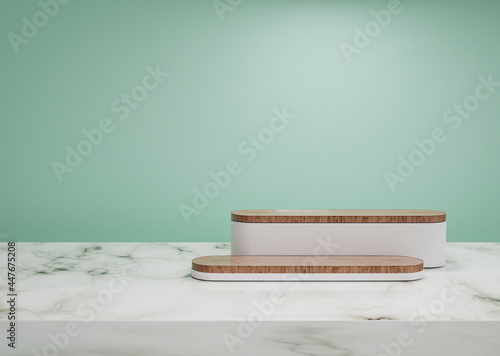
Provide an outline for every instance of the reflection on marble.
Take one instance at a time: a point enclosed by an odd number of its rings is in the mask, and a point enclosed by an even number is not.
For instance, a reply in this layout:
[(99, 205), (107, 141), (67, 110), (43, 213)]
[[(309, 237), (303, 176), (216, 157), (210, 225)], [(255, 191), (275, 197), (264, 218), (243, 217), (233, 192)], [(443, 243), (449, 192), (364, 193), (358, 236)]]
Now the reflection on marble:
[[(243, 355), (271, 354), (276, 355), (386, 355), (379, 344), (394, 342), (401, 331), (408, 331), (413, 341), (400, 352), (404, 355), (418, 355), (418, 350), (432, 348), (432, 355), (500, 354), (500, 344), (497, 340), (500, 323), (500, 243), (447, 243), (447, 264), (444, 268), (426, 269), (423, 280), (408, 282), (209, 282), (196, 280), (190, 277), (191, 260), (199, 256), (231, 253), (227, 243), (19, 243), (18, 249), (17, 289), (18, 293), (19, 347), (15, 353), (5, 348), (5, 341), (0, 346), (0, 352), (6, 350), (13, 355), (37, 355), (31, 349), (40, 350), (50, 342), (49, 333), (57, 334), (70, 322), (79, 322), (80, 336), (72, 338), (67, 348), (58, 350), (58, 355), (218, 355), (231, 354), (222, 336), (229, 333), (244, 341), (235, 343), (234, 354)], [(251, 336), (243, 339), (236, 331), (250, 320), (260, 325), (251, 328)], [(7, 293), (6, 266), (2, 263), (0, 267), (0, 292), (3, 297)], [(0, 308), (0, 323), (6, 326), (6, 303), (3, 299)], [(0, 244), (0, 261), (6, 261), (6, 243)]]

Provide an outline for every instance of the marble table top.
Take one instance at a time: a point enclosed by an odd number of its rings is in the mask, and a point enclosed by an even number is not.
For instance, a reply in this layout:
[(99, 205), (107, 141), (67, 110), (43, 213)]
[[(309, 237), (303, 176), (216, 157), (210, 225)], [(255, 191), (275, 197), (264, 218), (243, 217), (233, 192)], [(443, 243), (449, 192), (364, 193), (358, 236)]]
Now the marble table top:
[[(232, 321), (246, 319), (255, 312), (261, 313), (270, 321), (340, 321), (395, 320), (416, 322), (421, 319), (429, 321), (500, 321), (500, 243), (447, 243), (447, 263), (445, 267), (426, 270), (423, 280), (407, 282), (211, 282), (196, 280), (190, 276), (191, 259), (205, 255), (230, 254), (230, 245), (226, 243), (17, 243), (17, 264), (18, 320), (39, 321), (93, 320), (98, 321)], [(0, 289), (2, 297), (7, 294), (7, 276), (6, 263), (0, 263)], [(4, 242), (0, 247), (0, 261), (6, 261), (7, 246)], [(6, 320), (6, 304), (3, 300), (0, 309), (0, 321)]]

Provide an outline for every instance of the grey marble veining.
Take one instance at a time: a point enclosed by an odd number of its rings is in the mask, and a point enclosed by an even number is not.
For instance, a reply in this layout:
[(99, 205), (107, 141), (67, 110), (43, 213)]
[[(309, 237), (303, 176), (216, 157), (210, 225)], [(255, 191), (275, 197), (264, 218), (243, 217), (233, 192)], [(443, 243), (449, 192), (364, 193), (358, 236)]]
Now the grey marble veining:
[[(78, 326), (79, 335), (68, 337), (68, 346), (57, 348), (58, 355), (212, 355), (236, 354), (241, 355), (269, 354), (278, 355), (386, 355), (394, 354), (419, 355), (423, 347), (432, 347), (441, 352), (432, 354), (469, 355), (474, 350), (471, 345), (481, 348), (481, 355), (500, 355), (500, 344), (496, 336), (500, 331), (500, 243), (447, 243), (447, 265), (443, 268), (426, 269), (423, 280), (408, 282), (209, 282), (196, 280), (190, 277), (191, 260), (199, 256), (231, 253), (227, 243), (19, 243), (18, 247), (17, 276), (19, 335), (19, 347), (15, 350), (7, 349), (3, 343), (0, 348), (13, 355), (48, 355), (53, 351), (49, 345), (55, 343), (50, 336), (60, 335), (70, 322)], [(0, 292), (4, 297), (7, 291), (6, 266), (0, 264)], [(7, 307), (4, 299), (0, 307), (0, 325), (5, 329)], [(6, 243), (0, 246), (0, 260), (6, 260)], [(398, 336), (407, 336), (406, 342), (399, 343)], [(107, 353), (98, 353), (99, 348), (109, 348)], [(361, 343), (358, 335), (364, 335)]]
[[(447, 243), (447, 264), (444, 268), (426, 269), (423, 280), (408, 282), (210, 282), (195, 280), (190, 277), (191, 260), (199, 255), (230, 254), (230, 244), (218, 243), (20, 243), (18, 247), (18, 291), (20, 295), (19, 316), (20, 320), (85, 320), (87, 308), (81, 307), (82, 303), (101, 297), (95, 315), (96, 320), (162, 321), (223, 320), (229, 321), (243, 318), (255, 308), (254, 303), (269, 299), (273, 291), (280, 294), (283, 300), (267, 320), (408, 320), (421, 308), (433, 307), (435, 320), (500, 320), (500, 243)], [(0, 292), (6, 294), (6, 266), (0, 267)], [(110, 292), (113, 299), (108, 303), (105, 298)], [(117, 287), (110, 291), (109, 282)], [(4, 246), (0, 254), (5, 255)]]

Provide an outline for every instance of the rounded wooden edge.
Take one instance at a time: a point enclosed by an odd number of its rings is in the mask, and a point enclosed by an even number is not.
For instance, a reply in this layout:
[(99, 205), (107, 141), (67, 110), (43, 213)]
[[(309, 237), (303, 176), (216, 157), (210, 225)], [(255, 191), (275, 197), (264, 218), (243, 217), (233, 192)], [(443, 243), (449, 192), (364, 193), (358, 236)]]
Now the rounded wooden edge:
[(270, 210), (245, 210), (233, 211), (231, 214), (231, 220), (235, 222), (250, 223), (437, 223), (446, 221), (446, 213), (441, 211), (431, 210), (379, 209), (380, 210), (358, 209), (354, 210), (342, 209), (318, 210)]
[[(423, 271), (423, 260), (415, 257), (394, 255), (280, 255), (214, 255), (198, 257), (192, 260), (192, 269), (199, 272), (210, 273), (411, 273)], [(269, 263), (270, 259), (274, 263)]]

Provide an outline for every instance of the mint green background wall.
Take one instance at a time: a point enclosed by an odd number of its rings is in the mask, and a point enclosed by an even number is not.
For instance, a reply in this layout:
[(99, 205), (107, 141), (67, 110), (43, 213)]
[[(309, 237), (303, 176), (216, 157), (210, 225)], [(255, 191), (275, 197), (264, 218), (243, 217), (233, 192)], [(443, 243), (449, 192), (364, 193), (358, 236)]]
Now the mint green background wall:
[[(35, 1), (2, 1), (0, 13), (1, 39), (0, 160), (0, 234), (22, 241), (229, 241), (230, 210), (249, 208), (422, 208), (443, 210), (448, 213), (448, 241), (500, 241), (497, 225), (499, 211), (500, 87), (479, 87), (482, 80), (500, 81), (500, 1), (402, 1), (386, 27), (373, 25), (373, 11), (388, 10), (388, 1), (256, 1), (232, 2), (220, 18), (211, 1), (74, 1), (48, 9), (54, 16), (37, 15), (42, 7)], [(56, 162), (66, 165), (67, 145), (74, 149), (85, 139), (83, 130), (93, 131), (101, 125), (110, 132), (104, 133), (102, 142), (59, 180), (52, 165)], [(212, 198), (185, 222), (178, 204), (193, 205), (193, 188), (202, 190), (208, 184)], [(387, 171), (398, 175), (399, 156), (420, 164), (398, 182), (392, 192), (385, 176)], [(280, 113), (284, 108), (296, 117), (270, 140), (269, 129), (275, 108)], [(171, 74), (149, 92), (137, 87), (156, 67)], [(228, 185), (215, 191), (210, 173), (225, 170), (228, 163), (234, 174)], [(428, 139), (437, 128), (435, 149), (422, 159), (415, 141)], [(253, 157), (249, 137), (260, 134), (267, 143)], [(122, 95), (134, 92), (140, 103), (124, 104)], [(366, 29), (374, 36), (365, 44), (355, 28)], [(341, 48), (352, 48), (356, 34), (359, 47), (348, 59)], [(35, 30), (24, 23), (23, 18), (45, 25)], [(470, 108), (456, 114), (455, 103)]]

